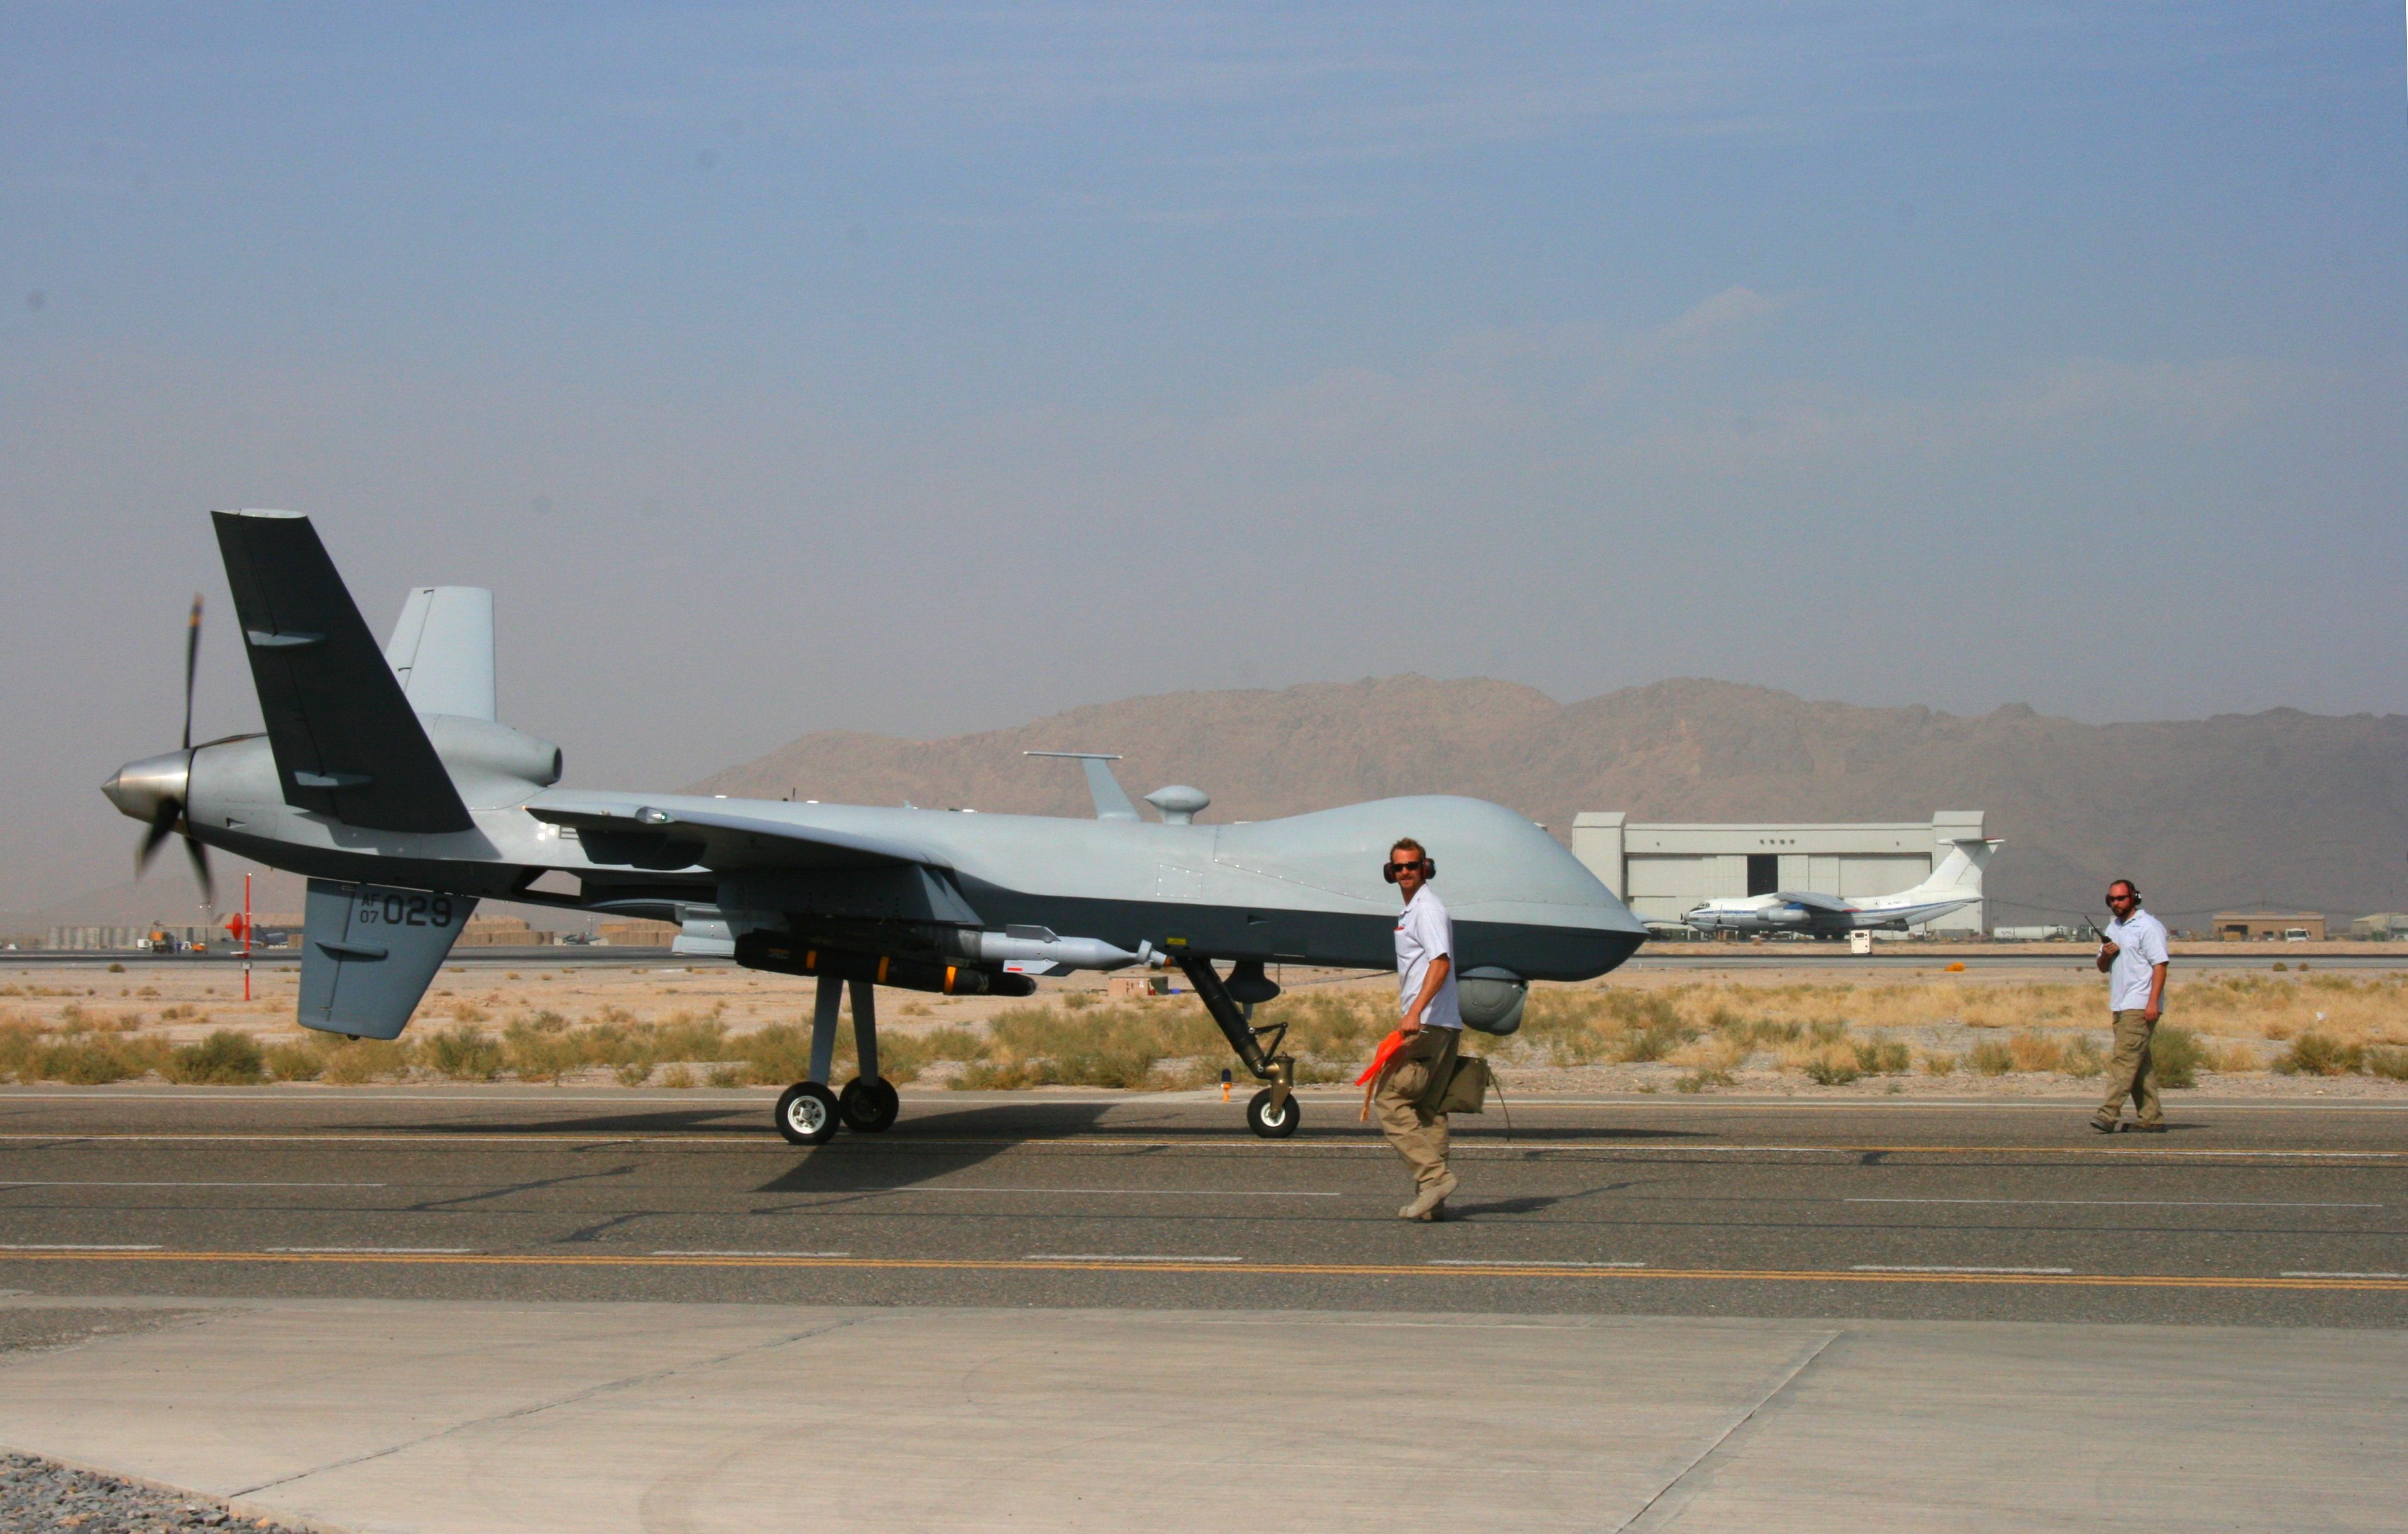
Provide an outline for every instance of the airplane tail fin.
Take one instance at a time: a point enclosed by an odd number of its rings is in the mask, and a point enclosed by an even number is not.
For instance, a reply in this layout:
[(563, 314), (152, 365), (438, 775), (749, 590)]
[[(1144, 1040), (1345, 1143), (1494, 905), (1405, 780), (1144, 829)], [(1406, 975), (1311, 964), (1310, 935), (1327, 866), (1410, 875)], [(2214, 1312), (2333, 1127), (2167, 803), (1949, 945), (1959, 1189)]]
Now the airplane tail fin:
[(308, 519), (287, 511), (240, 510), (211, 513), (286, 803), (362, 827), (410, 833), (466, 830), (474, 824), (393, 667), (379, 650)]
[(493, 594), (486, 589), (447, 586), (413, 588), (384, 652), (414, 712), (440, 714), (491, 721), (496, 720)]
[(2003, 843), (2000, 839), (1964, 839), (1952, 841), (1950, 852), (1920, 888), (1921, 892), (1935, 893), (1955, 892), (1980, 896), (1985, 870), (1997, 848)]

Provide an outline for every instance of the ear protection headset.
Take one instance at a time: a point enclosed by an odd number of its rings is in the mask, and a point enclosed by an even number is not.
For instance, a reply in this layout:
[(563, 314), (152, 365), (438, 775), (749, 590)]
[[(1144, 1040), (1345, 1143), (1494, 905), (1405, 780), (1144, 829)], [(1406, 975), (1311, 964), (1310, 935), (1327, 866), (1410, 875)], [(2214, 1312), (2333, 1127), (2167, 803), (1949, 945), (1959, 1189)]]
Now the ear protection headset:
[[(1434, 858), (1425, 853), (1420, 859), (1424, 867), (1424, 877), (1426, 881), (1434, 881), (1438, 874), (1438, 867)], [(1383, 880), (1392, 884), (1398, 882), (1397, 873), (1393, 866), (1383, 865)]]

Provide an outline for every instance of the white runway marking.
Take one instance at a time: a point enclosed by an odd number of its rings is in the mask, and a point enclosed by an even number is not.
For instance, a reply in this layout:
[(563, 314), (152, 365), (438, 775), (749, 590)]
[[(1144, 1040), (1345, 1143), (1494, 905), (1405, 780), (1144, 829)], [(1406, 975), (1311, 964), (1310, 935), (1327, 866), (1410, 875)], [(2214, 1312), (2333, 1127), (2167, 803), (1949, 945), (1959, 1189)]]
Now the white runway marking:
[(2121, 1199), (1854, 1197), (1842, 1200), (1850, 1203), (1883, 1204), (2020, 1205), (2094, 1207), (2164, 1207), (2382, 1209), (2382, 1203), (2209, 1200), (2136, 1200)]
[(1591, 1261), (1569, 1260), (1445, 1258), (1428, 1259), (1431, 1265), (1445, 1265), (1489, 1268), (1643, 1269), (1649, 1265), (1637, 1261)]
[(1851, 1266), (1851, 1271), (1880, 1272), (1907, 1272), (1993, 1274), (2071, 1274), (2072, 1269), (2062, 1267), (1899, 1265), (1856, 1264)]
[(806, 1252), (791, 1251), (698, 1249), (661, 1249), (648, 1254), (656, 1256), (768, 1257), (801, 1258), (840, 1258), (852, 1255), (851, 1252), (838, 1251)]
[(219, 1188), (249, 1188), (369, 1189), (385, 1187), (383, 1183), (259, 1182), (165, 1181), (30, 1180), (0, 1179), (0, 1189), (28, 1187)]
[(2286, 1270), (2280, 1276), (2286, 1278), (2356, 1279), (2376, 1279), (2392, 1280), (2408, 1279), (2408, 1272), (2384, 1271), (2334, 1271), (2314, 1270)]
[(1029, 1254), (1022, 1260), (1038, 1261), (1086, 1261), (1148, 1263), (1242, 1263), (1245, 1259), (1240, 1256), (1225, 1255), (1067, 1254)]
[(266, 1253), (302, 1254), (474, 1254), (477, 1249), (452, 1248), (362, 1246), (293, 1246), (264, 1248)]
[(913, 1184), (837, 1189), (806, 1189), (801, 1192), (853, 1193), (1010, 1194), (1109, 1195), (1227, 1197), (1340, 1197), (1337, 1192), (1155, 1188), (1098, 1188), (977, 1185)]
[(0, 1250), (18, 1251), (52, 1251), (74, 1252), (109, 1251), (159, 1251), (164, 1249), (160, 1244), (48, 1243), (0, 1243)]

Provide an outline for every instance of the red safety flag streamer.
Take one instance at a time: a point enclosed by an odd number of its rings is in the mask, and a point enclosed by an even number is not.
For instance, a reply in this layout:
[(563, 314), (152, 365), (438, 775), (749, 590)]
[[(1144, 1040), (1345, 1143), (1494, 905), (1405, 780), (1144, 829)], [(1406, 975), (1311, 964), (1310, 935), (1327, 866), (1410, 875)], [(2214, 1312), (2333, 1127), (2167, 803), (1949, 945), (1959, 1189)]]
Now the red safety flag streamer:
[(1364, 1087), (1364, 1099), (1358, 1121), (1368, 1120), (1375, 1088), (1372, 1084), (1396, 1054), (1407, 1042), (1407, 1036), (1399, 1028), (1387, 1036), (1379, 1046), (1370, 1066), (1357, 1079), (1357, 1084)]

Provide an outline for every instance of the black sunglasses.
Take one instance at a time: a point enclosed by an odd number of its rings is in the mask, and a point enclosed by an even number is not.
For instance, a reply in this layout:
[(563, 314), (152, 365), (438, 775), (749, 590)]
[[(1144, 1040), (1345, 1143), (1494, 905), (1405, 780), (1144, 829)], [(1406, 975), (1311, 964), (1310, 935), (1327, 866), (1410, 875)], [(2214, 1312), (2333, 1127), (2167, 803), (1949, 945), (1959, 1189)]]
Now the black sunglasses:
[(1428, 866), (1426, 858), (1406, 862), (1390, 862), (1384, 866), (1384, 871), (1391, 881), (1408, 871), (1419, 872), (1426, 871)]
[(2105, 896), (2105, 903), (2112, 907), (2117, 904), (2128, 901), (2135, 901), (2139, 898), (2136, 893), (2129, 893), (2121, 895), (2111, 894)]

